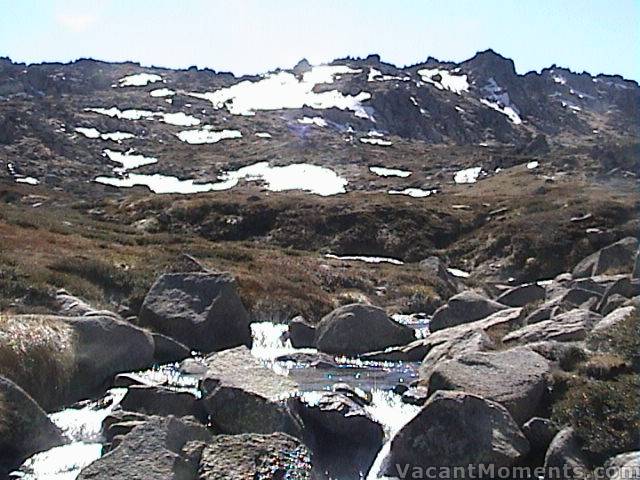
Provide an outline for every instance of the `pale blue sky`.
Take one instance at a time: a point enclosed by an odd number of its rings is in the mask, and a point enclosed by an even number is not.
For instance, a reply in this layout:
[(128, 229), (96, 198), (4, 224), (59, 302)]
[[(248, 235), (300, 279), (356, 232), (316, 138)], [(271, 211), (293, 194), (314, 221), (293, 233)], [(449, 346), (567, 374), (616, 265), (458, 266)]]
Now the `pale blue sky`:
[(640, 81), (640, 0), (280, 0), (0, 0), (0, 55), (27, 62), (64, 61), (85, 57), (116, 61), (133, 60), (148, 64), (173, 67), (204, 66), (239, 74), (263, 72), (279, 66), (290, 67), (304, 56), (316, 63), (347, 55), (363, 56), (378, 52), (384, 60), (400, 65), (416, 63), (432, 56), (444, 60), (460, 61), (469, 58), (477, 51), (492, 48), (515, 61), (518, 72), (541, 69), (554, 63), (579, 71), (618, 74)]

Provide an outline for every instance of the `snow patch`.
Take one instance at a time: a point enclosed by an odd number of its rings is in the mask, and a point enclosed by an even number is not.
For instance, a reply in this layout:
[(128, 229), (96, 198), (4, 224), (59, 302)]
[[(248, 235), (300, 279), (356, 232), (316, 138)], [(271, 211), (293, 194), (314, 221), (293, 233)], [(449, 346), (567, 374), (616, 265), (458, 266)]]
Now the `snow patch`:
[(323, 118), (318, 116), (314, 117), (306, 117), (306, 116), (302, 118), (297, 120), (298, 123), (303, 124), (311, 125), (315, 125), (319, 127), (325, 127), (328, 125), (327, 123)]
[(255, 135), (256, 137), (268, 139), (268, 138), (272, 138), (272, 136), (270, 133), (266, 132), (256, 132)]
[(290, 72), (268, 73), (259, 80), (255, 81), (245, 80), (234, 85), (211, 92), (200, 93), (192, 92), (187, 95), (210, 101), (215, 109), (225, 108), (233, 115), (254, 115), (256, 111), (265, 110), (276, 110), (308, 107), (318, 109), (337, 108), (343, 110), (350, 110), (358, 117), (373, 119), (361, 102), (371, 99), (371, 93), (363, 91), (356, 95), (345, 95), (337, 90), (332, 90), (315, 93), (314, 86), (321, 84), (330, 84), (339, 75), (359, 73), (361, 70), (355, 70), (343, 65), (332, 66), (324, 65), (314, 67), (303, 75), (301, 80)]
[(367, 144), (370, 144), (382, 146), (391, 146), (392, 142), (378, 138), (360, 138), (360, 142)]
[(137, 86), (145, 86), (150, 83), (154, 83), (162, 80), (162, 76), (155, 74), (141, 73), (127, 76), (120, 79), (118, 83), (120, 87)]
[(176, 92), (170, 89), (166, 88), (160, 88), (162, 89), (157, 89), (153, 90), (149, 93), (151, 97), (157, 98), (160, 97), (175, 96)]
[(143, 155), (133, 153), (133, 150), (129, 150), (125, 152), (111, 150), (109, 149), (103, 150), (103, 155), (107, 157), (112, 161), (123, 165), (114, 169), (114, 172), (120, 173), (146, 165), (157, 163), (157, 158), (151, 157), (146, 157)]
[(339, 256), (332, 254), (326, 254), (325, 257), (331, 259), (343, 260), (348, 261), (362, 261), (368, 263), (388, 263), (396, 265), (402, 265), (405, 263), (402, 261), (394, 258), (388, 257), (366, 256), (359, 256), (353, 255)]
[(513, 124), (521, 124), (522, 121), (519, 115), (519, 110), (516, 105), (511, 102), (508, 92), (497, 84), (493, 77), (490, 77), (487, 85), (485, 85), (482, 89), (485, 93), (486, 97), (479, 101), (485, 105), (507, 116)]
[(432, 69), (422, 69), (417, 71), (418, 74), (424, 82), (429, 83), (441, 90), (448, 90), (459, 95), (463, 92), (468, 92), (469, 88), (469, 84), (467, 80), (467, 75), (458, 75), (453, 72), (443, 69), (436, 68)]
[(459, 171), (454, 174), (454, 179), (455, 183), (459, 184), (463, 184), (476, 183), (483, 167), (473, 167), (465, 169)]
[(409, 177), (413, 172), (404, 170), (396, 169), (391, 169), (383, 167), (373, 166), (369, 167), (369, 169), (374, 174), (385, 177), (392, 176), (404, 178)]
[(136, 137), (134, 134), (127, 132), (122, 132), (118, 131), (114, 132), (102, 133), (98, 130), (94, 128), (76, 127), (74, 130), (88, 138), (93, 139), (98, 139), (114, 141), (119, 143), (124, 140)]
[(176, 136), (182, 141), (191, 144), (209, 144), (216, 143), (224, 139), (228, 139), (241, 138), (242, 136), (241, 132), (237, 130), (226, 130), (216, 131), (205, 129), (200, 130), (187, 130), (177, 133)]
[(422, 198), (427, 197), (437, 192), (437, 190), (427, 190), (416, 188), (407, 188), (403, 190), (392, 190), (388, 191), (388, 194), (393, 195), (404, 195), (409, 196), (415, 198)]

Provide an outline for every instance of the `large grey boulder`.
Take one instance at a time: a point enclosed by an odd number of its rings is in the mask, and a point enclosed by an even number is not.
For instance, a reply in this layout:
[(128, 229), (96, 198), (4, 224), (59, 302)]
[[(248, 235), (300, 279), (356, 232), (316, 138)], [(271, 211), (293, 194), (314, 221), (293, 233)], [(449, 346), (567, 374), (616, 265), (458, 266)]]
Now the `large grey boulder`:
[(634, 266), (632, 273), (632, 278), (636, 279), (640, 279), (640, 248), (636, 253), (635, 257)]
[(118, 373), (147, 368), (153, 364), (154, 356), (154, 342), (150, 333), (129, 323), (110, 317), (70, 317), (61, 319), (72, 328), (75, 334), (74, 356), (75, 368), (71, 383), (75, 398), (80, 398), (110, 382), (113, 376)]
[(431, 332), (479, 320), (508, 307), (487, 298), (473, 291), (465, 291), (450, 298), (447, 304), (436, 310), (429, 324), (429, 328)]
[(466, 354), (437, 364), (429, 377), (420, 380), (428, 385), (430, 393), (439, 390), (458, 390), (475, 394), (499, 403), (505, 407), (518, 424), (522, 424), (534, 416), (538, 410), (546, 389), (547, 379), (551, 371), (550, 362), (539, 354), (525, 347), (520, 347), (497, 352), (479, 352)]
[(173, 338), (193, 349), (208, 352), (222, 350), (242, 345), (251, 346), (251, 336), (249, 315), (237, 294), (235, 280), (230, 274), (221, 273), (193, 272), (191, 273), (171, 273), (160, 276), (153, 285), (145, 298), (139, 314), (140, 324)]
[(283, 433), (275, 433), (268, 435), (253, 434), (233, 435), (218, 435), (205, 444), (197, 442), (190, 445), (192, 452), (198, 452), (192, 456), (198, 458), (199, 467), (196, 478), (203, 480), (235, 480), (286, 479), (307, 480), (311, 479), (311, 454), (299, 440)]
[(616, 332), (620, 324), (626, 321), (631, 317), (637, 314), (637, 308), (633, 306), (628, 306), (619, 308), (608, 314), (599, 322), (595, 325), (587, 337), (587, 344), (590, 348), (607, 350), (609, 347), (608, 343)]
[(640, 280), (627, 277), (623, 277), (618, 279), (608, 286), (605, 291), (598, 306), (598, 311), (602, 312), (611, 297), (615, 295), (621, 296), (627, 298), (631, 298), (640, 294)]
[(609, 476), (609, 480), (640, 480), (640, 451), (633, 451), (619, 454), (609, 459), (605, 464), (605, 468), (607, 471), (613, 473)]
[(287, 406), (287, 399), (297, 393), (298, 385), (288, 377), (278, 375), (255, 359), (245, 346), (232, 349), (212, 354), (205, 359), (208, 370), (201, 382), (202, 400), (205, 409), (214, 425), (221, 431), (228, 434), (285, 432), (300, 437), (300, 424)]
[(315, 465), (323, 471), (327, 471), (332, 478), (351, 478), (360, 471), (368, 471), (382, 446), (384, 439), (384, 431), (381, 425), (372, 419), (366, 410), (368, 401), (346, 387), (341, 389), (334, 385), (334, 391), (324, 393), (318, 398), (308, 399), (297, 397), (290, 401), (292, 408), (300, 417), (304, 425), (305, 443), (313, 448)]
[(590, 277), (606, 273), (632, 273), (635, 263), (635, 257), (638, 250), (638, 240), (634, 237), (627, 237), (605, 247), (586, 257), (577, 264), (573, 271), (573, 278), (579, 278)]
[(475, 330), (469, 330), (462, 332), (457, 336), (442, 343), (433, 346), (424, 358), (421, 364), (419, 372), (423, 385), (429, 378), (433, 370), (444, 361), (468, 354), (477, 352), (481, 352), (494, 349), (497, 345), (495, 343), (484, 330), (479, 329)]
[(546, 291), (545, 288), (536, 283), (530, 283), (517, 286), (506, 291), (496, 298), (496, 302), (505, 305), (513, 307), (522, 307), (528, 304), (544, 300), (546, 295)]
[(316, 328), (315, 345), (321, 351), (334, 354), (353, 355), (384, 349), (388, 347), (407, 344), (416, 339), (414, 330), (394, 321), (380, 308), (368, 305), (356, 304), (351, 304), (337, 308), (323, 318)]
[(602, 317), (597, 314), (587, 310), (575, 309), (559, 315), (551, 319), (525, 326), (508, 334), (503, 337), (503, 343), (508, 344), (524, 344), (550, 340), (561, 341), (577, 341), (584, 340), (587, 334)]
[(465, 392), (439, 391), (431, 396), (417, 416), (404, 426), (392, 440), (389, 454), (384, 462), (383, 473), (389, 476), (403, 478), (415, 478), (414, 473), (432, 467), (449, 467), (485, 464), (492, 464), (497, 468), (511, 466), (520, 461), (529, 451), (528, 442), (506, 409), (499, 404)]
[(66, 443), (61, 431), (51, 422), (46, 413), (24, 390), (10, 380), (0, 376), (0, 475), (20, 465), (25, 459), (38, 452)]
[(571, 478), (587, 478), (590, 471), (588, 467), (589, 462), (580, 449), (578, 441), (572, 427), (564, 427), (553, 439), (549, 447), (545, 456), (544, 465), (545, 471), (549, 472), (553, 469), (560, 473), (560, 477), (556, 476), (553, 478), (561, 478), (567, 480)]
[(194, 478), (199, 466), (197, 459), (194, 461), (184, 448), (189, 442), (198, 441), (209, 442), (213, 438), (205, 426), (187, 418), (181, 419), (171, 417), (150, 417), (147, 421), (141, 422), (120, 440), (117, 446), (107, 454), (83, 469), (77, 480), (184, 480)]

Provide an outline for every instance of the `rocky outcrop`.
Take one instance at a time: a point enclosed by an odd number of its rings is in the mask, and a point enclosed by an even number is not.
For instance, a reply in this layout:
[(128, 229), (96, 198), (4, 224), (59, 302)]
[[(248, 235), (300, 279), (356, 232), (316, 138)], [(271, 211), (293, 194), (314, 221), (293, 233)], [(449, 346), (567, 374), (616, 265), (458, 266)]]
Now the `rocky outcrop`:
[(150, 386), (134, 385), (129, 387), (120, 404), (122, 408), (128, 411), (143, 413), (149, 415), (156, 415), (165, 416), (172, 415), (180, 417), (187, 416), (192, 416), (202, 421), (206, 419), (204, 409), (200, 401), (193, 393), (176, 391), (165, 387), (157, 386)]
[(465, 291), (450, 298), (447, 304), (439, 308), (434, 314), (429, 324), (429, 328), (431, 332), (455, 326), (464, 323), (468, 323), (476, 321), (486, 317), (498, 311), (509, 308), (506, 306), (491, 300), (473, 291)]
[(551, 442), (558, 432), (559, 430), (558, 426), (550, 419), (538, 417), (533, 417), (522, 426), (522, 431), (529, 442), (531, 451), (539, 455), (540, 453), (544, 456)]
[(336, 354), (353, 355), (384, 349), (388, 347), (407, 344), (416, 338), (412, 329), (394, 322), (382, 309), (368, 305), (350, 304), (338, 308), (324, 317), (317, 326), (315, 340), (316, 347), (323, 352)]
[(503, 405), (518, 424), (522, 424), (531, 418), (538, 410), (543, 397), (551, 370), (549, 360), (529, 349), (520, 347), (503, 351), (470, 353), (437, 364), (429, 377), (420, 380), (429, 386), (430, 393), (439, 390), (457, 390), (475, 394)]
[(199, 464), (197, 475), (197, 479), (231, 479), (235, 480), (282, 479), (310, 480), (312, 466), (310, 453), (300, 441), (283, 433), (276, 433), (268, 435), (251, 434), (235, 435), (218, 435), (205, 444), (196, 443), (189, 446), (193, 456), (198, 458)]
[(146, 296), (139, 315), (140, 324), (171, 337), (193, 349), (209, 352), (245, 345), (251, 346), (251, 334), (249, 324), (249, 316), (237, 294), (235, 281), (231, 275), (223, 273), (192, 272), (164, 274), (157, 279)]
[(505, 305), (513, 307), (522, 307), (531, 303), (537, 302), (545, 299), (546, 293), (545, 289), (536, 283), (531, 283), (525, 284), (510, 289), (503, 293), (498, 297), (496, 298), (496, 302)]
[(171, 417), (149, 417), (146, 421), (142, 422), (125, 435), (114, 449), (82, 470), (78, 478), (80, 480), (128, 480), (135, 477), (151, 480), (182, 480), (195, 478), (199, 465), (198, 459), (192, 457), (189, 451), (184, 448), (189, 442), (198, 441), (209, 442), (213, 438), (206, 427), (187, 418), (181, 419)]
[(212, 422), (221, 432), (230, 434), (249, 433), (262, 433), (285, 432), (300, 437), (300, 424), (286, 405), (286, 399), (297, 392), (297, 385), (290, 378), (275, 374), (271, 369), (266, 368), (252, 356), (246, 346), (213, 354), (205, 359), (208, 370), (201, 382), (201, 389), (203, 397), (202, 403)]
[(626, 479), (631, 480), (640, 480), (640, 451), (636, 451), (632, 452), (627, 452), (619, 454), (605, 462), (605, 468), (607, 472), (611, 472), (608, 480), (622, 480)]
[(528, 442), (506, 409), (496, 403), (468, 393), (449, 391), (439, 391), (432, 395), (418, 415), (399, 431), (392, 441), (389, 454), (384, 463), (384, 473), (389, 476), (404, 478), (413, 478), (414, 472), (431, 467), (467, 466), (471, 464), (494, 464), (496, 468), (512, 466), (523, 458), (530, 451)]
[(183, 360), (191, 355), (191, 352), (189, 348), (183, 344), (165, 335), (153, 332), (152, 336), (154, 344), (154, 362), (162, 364), (169, 363)]
[(51, 422), (46, 413), (24, 390), (10, 380), (0, 376), (0, 475), (5, 473), (20, 465), (26, 458), (38, 452), (66, 443), (61, 431)]
[(638, 240), (634, 237), (627, 237), (607, 246), (588, 256), (578, 263), (573, 271), (574, 278), (580, 278), (589, 277), (606, 273), (631, 273), (634, 268), (636, 254), (638, 250)]
[(508, 334), (503, 339), (504, 344), (524, 344), (550, 340), (559, 341), (573, 341), (584, 340), (587, 334), (601, 318), (601, 316), (587, 310), (575, 309), (559, 315), (549, 320), (546, 320), (523, 327)]

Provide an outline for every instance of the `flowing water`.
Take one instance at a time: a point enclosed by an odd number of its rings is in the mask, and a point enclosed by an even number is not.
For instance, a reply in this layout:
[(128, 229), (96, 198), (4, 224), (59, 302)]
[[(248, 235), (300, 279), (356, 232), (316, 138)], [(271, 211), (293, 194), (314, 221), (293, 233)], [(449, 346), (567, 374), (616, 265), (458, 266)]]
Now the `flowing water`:
[[(402, 403), (400, 396), (392, 390), (399, 384), (408, 384), (417, 377), (418, 364), (398, 362), (374, 362), (343, 358), (317, 366), (312, 366), (307, 360), (318, 352), (314, 349), (295, 349), (287, 338), (288, 329), (287, 325), (262, 322), (252, 324), (253, 342), (252, 354), (279, 374), (290, 376), (298, 383), (301, 395), (309, 404), (336, 383), (346, 383), (361, 390), (371, 398), (371, 404), (366, 407), (367, 412), (384, 427), (387, 440), (369, 472), (357, 472), (335, 480), (374, 480), (379, 478), (377, 472), (393, 435), (417, 413), (418, 407)], [(118, 405), (126, 393), (127, 388), (112, 388), (100, 399), (81, 402), (59, 412), (50, 414), (50, 418), (64, 433), (70, 443), (35, 455), (28, 459), (18, 471), (12, 473), (12, 478), (31, 480), (75, 480), (81, 469), (102, 456), (102, 422)], [(150, 384), (161, 384), (180, 391), (189, 391), (198, 395), (198, 369), (201, 364), (197, 356), (187, 362), (191, 367), (184, 369), (178, 364), (167, 364), (137, 374)], [(425, 324), (423, 316), (399, 316), (395, 320), (416, 327), (416, 336), (422, 336)]]

